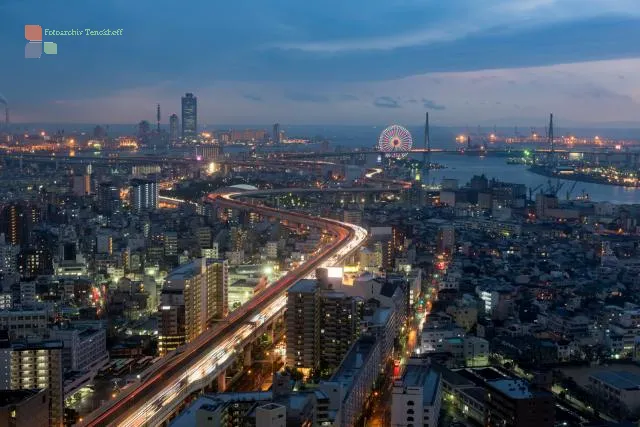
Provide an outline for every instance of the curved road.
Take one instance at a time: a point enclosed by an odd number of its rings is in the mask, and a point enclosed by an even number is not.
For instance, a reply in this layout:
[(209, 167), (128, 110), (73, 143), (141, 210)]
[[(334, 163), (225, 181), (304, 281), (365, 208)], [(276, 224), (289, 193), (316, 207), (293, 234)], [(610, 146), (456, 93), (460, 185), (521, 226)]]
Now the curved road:
[(243, 306), (231, 313), (228, 317), (187, 345), (162, 359), (159, 366), (150, 368), (139, 383), (130, 386), (115, 400), (91, 414), (80, 424), (88, 426), (139, 426), (156, 422), (171, 408), (175, 407), (189, 394), (201, 388), (215, 377), (235, 351), (236, 346), (250, 336), (253, 329), (283, 309), (286, 304), (285, 291), (298, 281), (312, 273), (317, 267), (335, 265), (360, 246), (367, 237), (367, 232), (361, 227), (333, 220), (279, 210), (233, 199), (237, 196), (251, 196), (251, 192), (219, 194), (210, 195), (208, 199), (219, 205), (240, 210), (251, 210), (266, 216), (276, 217), (322, 229), (334, 236), (334, 240), (306, 262), (274, 283)]

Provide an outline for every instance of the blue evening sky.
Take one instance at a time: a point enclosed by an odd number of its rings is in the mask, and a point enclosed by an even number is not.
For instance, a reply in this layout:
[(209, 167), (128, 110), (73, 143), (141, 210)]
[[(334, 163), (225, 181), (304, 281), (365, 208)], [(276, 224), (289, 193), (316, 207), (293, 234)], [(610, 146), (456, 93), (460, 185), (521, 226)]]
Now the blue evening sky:
[[(419, 123), (425, 111), (431, 111), (433, 123), (458, 125), (495, 124), (504, 125), (544, 123), (549, 112), (554, 112), (561, 123), (640, 124), (640, 0), (281, 0), (56, 0), (1, 0), (0, 5), (0, 93), (10, 102), (13, 121), (100, 123), (131, 123), (154, 118), (156, 102), (161, 104), (165, 124), (170, 113), (179, 112), (181, 94), (192, 91), (198, 98), (200, 124), (228, 123), (351, 124)], [(24, 59), (24, 24), (38, 24), (50, 30), (93, 29), (124, 29), (121, 37), (44, 37), (58, 44), (58, 54), (37, 59)]]

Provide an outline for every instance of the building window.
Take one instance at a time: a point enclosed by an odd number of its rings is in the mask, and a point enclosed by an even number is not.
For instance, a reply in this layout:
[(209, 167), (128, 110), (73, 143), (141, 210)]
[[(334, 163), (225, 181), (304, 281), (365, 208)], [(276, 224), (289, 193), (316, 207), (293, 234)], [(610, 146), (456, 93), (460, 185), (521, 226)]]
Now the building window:
[(407, 414), (414, 414), (414, 410), (412, 409), (408, 409), (407, 412)]
[(414, 406), (414, 401), (408, 401), (407, 404), (409, 406)]

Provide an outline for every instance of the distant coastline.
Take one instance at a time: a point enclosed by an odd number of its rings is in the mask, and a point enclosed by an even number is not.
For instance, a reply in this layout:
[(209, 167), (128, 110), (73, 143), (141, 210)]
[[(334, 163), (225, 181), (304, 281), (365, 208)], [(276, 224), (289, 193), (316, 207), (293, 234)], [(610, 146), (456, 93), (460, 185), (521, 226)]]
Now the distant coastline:
[(603, 178), (597, 178), (590, 175), (580, 173), (566, 174), (560, 175), (548, 169), (547, 167), (535, 165), (529, 167), (527, 171), (540, 175), (553, 178), (558, 178), (569, 181), (573, 181), (606, 185), (617, 187), (640, 189), (638, 186), (631, 184), (622, 184), (610, 182)]

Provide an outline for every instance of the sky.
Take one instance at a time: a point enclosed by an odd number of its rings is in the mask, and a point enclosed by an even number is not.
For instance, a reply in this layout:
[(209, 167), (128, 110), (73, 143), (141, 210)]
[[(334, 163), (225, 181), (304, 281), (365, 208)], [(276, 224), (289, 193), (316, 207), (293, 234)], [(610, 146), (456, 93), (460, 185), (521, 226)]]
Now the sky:
[[(180, 96), (191, 91), (198, 97), (199, 125), (236, 124), (418, 124), (428, 110), (435, 125), (473, 125), (524, 126), (544, 124), (551, 111), (561, 125), (640, 126), (640, 1), (636, 0), (261, 0), (66, 0), (62, 1), (4, 0), (0, 2), (0, 93), (11, 106), (12, 122), (135, 123), (143, 119), (155, 121), (155, 104), (160, 103), (165, 124), (171, 112), (180, 114)], [(45, 36), (45, 40), (58, 43), (58, 55), (44, 55), (39, 59), (24, 59), (24, 24), (38, 24), (48, 30), (123, 29), (122, 36)]]

